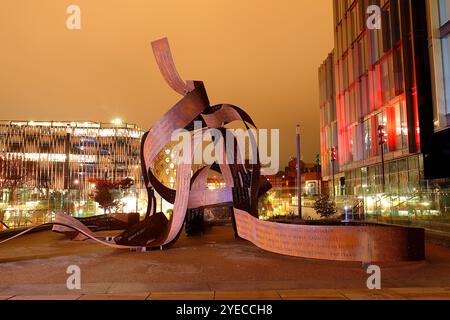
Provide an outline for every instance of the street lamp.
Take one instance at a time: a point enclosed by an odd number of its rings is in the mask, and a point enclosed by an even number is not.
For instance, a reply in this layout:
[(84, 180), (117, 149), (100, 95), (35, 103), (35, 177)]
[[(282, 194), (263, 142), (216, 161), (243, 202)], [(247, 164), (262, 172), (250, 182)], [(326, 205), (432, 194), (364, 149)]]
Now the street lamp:
[(317, 154), (316, 157), (316, 170), (317, 186), (317, 190), (316, 190), (318, 195), (320, 195), (320, 178), (319, 174), (320, 166), (320, 154)]
[(387, 142), (387, 138), (386, 129), (385, 125), (381, 124), (378, 126), (378, 130), (379, 144), (381, 149), (382, 169), (382, 191), (384, 194), (385, 190), (385, 170), (384, 161), (385, 163), (384, 156), (384, 146)]
[(301, 169), (302, 171), (301, 162), (301, 152), (300, 131), (300, 127), (301, 126), (297, 125), (296, 130), (296, 137), (297, 157), (297, 187), (298, 209), (298, 213), (301, 220), (302, 218), (302, 211), (301, 182)]
[(123, 123), (122, 119), (118, 118), (116, 118), (111, 121), (112, 123), (113, 124), (118, 126), (123, 124)]
[(78, 209), (76, 213), (77, 214), (79, 214), (81, 209), (81, 190), (80, 181), (79, 179), (75, 179), (74, 181), (74, 185), (76, 185), (78, 194)]
[(332, 182), (333, 194), (333, 198), (335, 198), (335, 162), (337, 158), (337, 152), (335, 147), (332, 147), (330, 153), (331, 153), (331, 157), (332, 173)]

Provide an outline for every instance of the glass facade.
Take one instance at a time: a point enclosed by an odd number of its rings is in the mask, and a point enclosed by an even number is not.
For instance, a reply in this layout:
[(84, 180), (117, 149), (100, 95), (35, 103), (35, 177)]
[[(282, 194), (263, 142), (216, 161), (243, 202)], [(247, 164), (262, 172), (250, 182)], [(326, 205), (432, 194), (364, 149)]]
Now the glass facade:
[(1, 220), (5, 219), (14, 225), (22, 223), (21, 217), (31, 220), (39, 216), (48, 218), (48, 214), (58, 212), (83, 213), (96, 214), (96, 205), (91, 201), (93, 189), (92, 178), (111, 180), (119, 180), (125, 178), (133, 178), (134, 185), (125, 202), (128, 207), (123, 210), (138, 211), (139, 207), (145, 208), (145, 203), (141, 206), (137, 203), (145, 189), (142, 182), (140, 162), (140, 143), (142, 132), (138, 127), (129, 124), (119, 125), (88, 122), (48, 122), (2, 121), (0, 125), (0, 208)]
[[(380, 155), (381, 150), (378, 146), (377, 127), (382, 124), (386, 126), (388, 133), (388, 142), (384, 147), (384, 152), (397, 152), (406, 153), (408, 134), (408, 123), (406, 118), (402, 61), (402, 44), (399, 27), (399, 9), (397, 1), (340, 1), (335, 1), (336, 21), (336, 55), (335, 55), (337, 90), (336, 95), (340, 153), (339, 160), (344, 170), (355, 166), (355, 162), (362, 162)], [(366, 12), (368, 4), (379, 4), (382, 8), (381, 30), (369, 30), (366, 26)], [(417, 125), (411, 122), (411, 126)]]
[(450, 126), (450, 0), (430, 0), (428, 9), (429, 23), (428, 28), (431, 35), (430, 48), (431, 63), (435, 67), (432, 71), (432, 79), (434, 87), (434, 120), (435, 130), (439, 131)]
[[(384, 168), (387, 173), (399, 171), (395, 168), (396, 159), (415, 154), (409, 150), (409, 134), (419, 132), (418, 128), (417, 113), (408, 122), (408, 117), (404, 70), (409, 67), (404, 64), (404, 42), (401, 35), (401, 6), (399, 0), (345, 0), (334, 0), (335, 44), (333, 63), (334, 75), (324, 71), (328, 62), (324, 63), (319, 71), (321, 88), (331, 80), (323, 79), (323, 75), (334, 76), (335, 113), (336, 121), (329, 124), (326, 117), (322, 116), (321, 124), (322, 130), (322, 153), (326, 152), (332, 143), (337, 145), (339, 170), (345, 173), (345, 194), (354, 195), (362, 190), (364, 185), (370, 185), (375, 189), (381, 189), (381, 167), (375, 164), (380, 162), (382, 150), (387, 160), (392, 162), (392, 167)], [(367, 9), (369, 5), (377, 5), (381, 8), (380, 24), (381, 28), (372, 30), (367, 27)], [(381, 124), (386, 128), (387, 144), (379, 145), (378, 129)], [(321, 90), (321, 109), (330, 104)], [(323, 177), (329, 176), (329, 170), (324, 161)], [(337, 132), (337, 142), (331, 138), (331, 128)], [(400, 178), (391, 177), (391, 181), (398, 186)], [(401, 182), (401, 186), (409, 185), (409, 182)], [(360, 178), (361, 170), (365, 170), (364, 176)], [(409, 106), (413, 111), (416, 106)]]
[[(417, 192), (420, 180), (423, 175), (423, 166), (421, 156), (417, 155), (388, 162), (385, 163), (385, 176), (386, 184), (384, 192), (391, 195), (399, 195)], [(362, 196), (367, 195), (374, 195), (383, 193), (382, 186), (382, 168), (380, 163), (366, 167), (362, 167), (346, 172), (346, 194)]]
[(440, 25), (442, 26), (450, 20), (450, 1), (448, 0), (439, 0), (439, 9), (440, 21)]
[[(333, 54), (335, 108), (339, 172), (340, 176), (335, 183), (342, 191), (335, 200), (339, 208), (363, 205), (367, 220), (374, 216), (378, 221), (424, 226), (450, 232), (448, 151), (450, 147), (448, 135), (450, 124), (450, 0), (425, 0), (417, 1), (389, 0), (333, 0), (334, 9), (335, 43)], [(321, 118), (322, 152), (326, 152), (330, 144), (329, 124)], [(367, 10), (370, 5), (378, 6), (380, 13), (377, 26), (373, 27), (367, 23), (371, 14)], [(331, 81), (324, 78), (323, 65), (319, 72), (321, 86)], [(323, 180), (330, 181), (329, 171), (325, 168), (323, 172)], [(325, 104), (325, 98), (321, 95), (321, 110)], [(383, 139), (378, 135), (381, 127), (384, 131)], [(419, 48), (429, 48), (430, 54), (425, 50)], [(431, 67), (431, 82), (429, 72)]]
[[(328, 57), (320, 67), (319, 72), (320, 108), (321, 136), (321, 153), (322, 175), (329, 178), (332, 174), (331, 151), (332, 147), (338, 149), (338, 138), (337, 119), (335, 98), (334, 63), (333, 52)], [(339, 165), (336, 161), (334, 166), (335, 173), (340, 173)]]

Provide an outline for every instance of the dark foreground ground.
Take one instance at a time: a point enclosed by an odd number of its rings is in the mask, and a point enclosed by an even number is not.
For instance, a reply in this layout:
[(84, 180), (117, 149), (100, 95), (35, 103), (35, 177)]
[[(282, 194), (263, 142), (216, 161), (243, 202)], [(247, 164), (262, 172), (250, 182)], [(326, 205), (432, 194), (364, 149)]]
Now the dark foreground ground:
[[(182, 237), (171, 250), (140, 253), (116, 250), (91, 242), (73, 242), (60, 235), (48, 231), (27, 235), (0, 246), (0, 299), (22, 296), (53, 296), (64, 295), (69, 298), (92, 297), (101, 293), (103, 298), (124, 295), (138, 299), (149, 297), (176, 298), (185, 297), (217, 298), (238, 297), (240, 292), (248, 298), (280, 298), (301, 296), (329, 298), (346, 298), (366, 292), (367, 274), (361, 263), (324, 261), (283, 256), (266, 252), (243, 240), (235, 240), (231, 227), (215, 227), (204, 236), (191, 238)], [(450, 298), (450, 248), (426, 243), (427, 260), (422, 262), (380, 264), (381, 270), (382, 288), (391, 288), (381, 298), (408, 298), (408, 294), (417, 296), (426, 295), (438, 298)], [(66, 288), (67, 268), (70, 264), (81, 267), (82, 290), (71, 291)]]

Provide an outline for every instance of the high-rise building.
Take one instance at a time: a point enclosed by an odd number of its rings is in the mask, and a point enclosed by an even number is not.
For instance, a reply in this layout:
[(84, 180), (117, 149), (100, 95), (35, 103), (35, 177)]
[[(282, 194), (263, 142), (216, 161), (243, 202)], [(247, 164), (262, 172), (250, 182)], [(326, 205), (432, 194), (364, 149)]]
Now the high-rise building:
[(320, 112), (321, 154), (322, 174), (325, 178), (325, 187), (323, 193), (332, 192), (334, 177), (334, 194), (340, 190), (340, 184), (336, 183), (336, 179), (339, 183), (340, 178), (344, 176), (339, 167), (339, 162), (332, 160), (332, 152), (334, 148), (337, 155), (338, 143), (338, 128), (336, 106), (336, 96), (334, 62), (334, 52), (331, 52), (319, 69)]
[(334, 163), (335, 191), (337, 195), (361, 196), (366, 194), (403, 194), (414, 193), (422, 187), (448, 183), (450, 175), (450, 131), (449, 113), (450, 107), (450, 77), (449, 24), (450, 0), (333, 0), (334, 8), (335, 48), (319, 70), (321, 119), (322, 175), (332, 186), (332, 151), (334, 147), (336, 158)]
[[(443, 155), (437, 154), (443, 160), (441, 163), (445, 168), (447, 176), (449, 171), (448, 160), (450, 149), (450, 140), (448, 132), (450, 127), (450, 0), (429, 0), (427, 3), (428, 29), (428, 43), (431, 66), (430, 70), (431, 74), (432, 92), (433, 103), (434, 129), (437, 137), (436, 142)], [(438, 172), (442, 169), (436, 168), (437, 173), (434, 175), (439, 176)]]
[[(38, 210), (39, 204), (45, 197), (49, 202), (49, 206), (54, 210), (66, 211), (70, 209), (62, 205), (63, 199), (58, 200), (59, 204), (50, 205), (50, 201), (57, 201), (47, 196), (54, 191), (64, 194), (66, 203), (68, 199), (76, 204), (77, 208), (81, 208), (90, 199), (94, 186), (91, 178), (114, 181), (126, 178), (132, 178), (134, 182), (133, 191), (133, 196), (128, 210), (134, 211), (139, 209), (138, 198), (145, 189), (143, 185), (140, 162), (140, 144), (142, 133), (136, 125), (118, 123), (114, 124), (87, 122), (61, 122), (51, 121), (47, 122), (21, 121), (0, 121), (0, 211), (27, 212)], [(11, 190), (20, 191), (20, 195), (16, 194), (14, 203), (11, 203)]]

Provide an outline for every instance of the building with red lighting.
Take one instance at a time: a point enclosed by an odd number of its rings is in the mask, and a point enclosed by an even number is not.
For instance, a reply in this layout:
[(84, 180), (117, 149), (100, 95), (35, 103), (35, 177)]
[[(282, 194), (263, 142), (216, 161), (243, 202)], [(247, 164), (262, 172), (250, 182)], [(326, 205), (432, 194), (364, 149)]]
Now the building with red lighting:
[[(421, 0), (413, 1), (391, 0), (372, 1), (364, 0), (334, 0), (335, 47), (333, 51), (319, 68), (322, 176), (336, 195), (357, 195), (387, 193), (394, 194), (414, 192), (427, 184), (445, 184), (450, 176), (450, 65), (450, 41), (449, 34), (450, 0)], [(380, 10), (379, 28), (370, 28), (368, 9), (370, 5), (377, 5)], [(336, 160), (332, 162), (331, 151), (334, 147), (336, 151)]]

